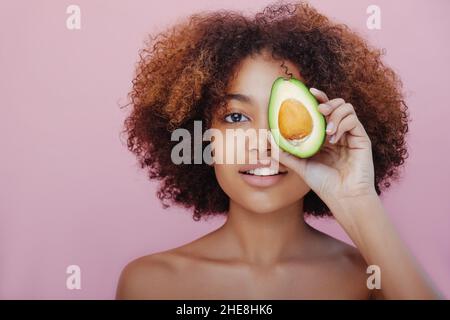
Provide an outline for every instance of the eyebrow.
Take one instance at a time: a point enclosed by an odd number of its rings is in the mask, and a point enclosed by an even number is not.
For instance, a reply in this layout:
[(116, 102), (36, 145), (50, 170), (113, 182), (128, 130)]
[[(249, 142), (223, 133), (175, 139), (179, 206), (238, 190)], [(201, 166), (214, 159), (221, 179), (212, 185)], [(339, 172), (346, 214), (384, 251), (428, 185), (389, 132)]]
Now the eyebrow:
[(237, 93), (229, 93), (225, 95), (227, 100), (231, 99), (238, 100), (238, 101), (251, 104), (252, 103), (252, 99), (248, 96), (243, 94)]

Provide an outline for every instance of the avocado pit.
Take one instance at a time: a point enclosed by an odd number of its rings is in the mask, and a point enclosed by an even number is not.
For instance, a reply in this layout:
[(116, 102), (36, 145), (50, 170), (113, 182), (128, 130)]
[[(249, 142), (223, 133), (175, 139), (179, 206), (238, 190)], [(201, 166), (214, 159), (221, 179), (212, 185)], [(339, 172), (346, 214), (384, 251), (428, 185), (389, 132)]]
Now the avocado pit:
[(305, 106), (299, 101), (291, 98), (290, 98), (283, 101), (281, 105), (279, 110), (278, 123), (281, 135), (292, 142), (290, 143), (296, 144), (306, 139), (310, 135), (313, 130), (313, 120), (309, 112)]

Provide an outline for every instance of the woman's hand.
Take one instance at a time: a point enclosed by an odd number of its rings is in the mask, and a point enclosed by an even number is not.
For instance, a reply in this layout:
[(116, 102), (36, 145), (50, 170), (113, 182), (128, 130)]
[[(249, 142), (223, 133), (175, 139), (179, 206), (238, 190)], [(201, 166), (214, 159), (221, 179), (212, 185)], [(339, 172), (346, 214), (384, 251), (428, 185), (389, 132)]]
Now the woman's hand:
[(365, 130), (359, 120), (352, 105), (339, 98), (329, 100), (325, 93), (311, 87), (310, 92), (320, 101), (319, 110), (325, 117), (327, 124), (327, 134), (326, 141), (319, 152), (310, 158), (301, 159), (281, 150), (270, 135), (272, 148), (276, 148), (279, 152), (271, 152), (273, 158), (280, 156), (277, 160), (300, 175), (300, 176), (321, 199), (330, 207), (330, 202), (376, 194), (374, 186), (374, 170), (371, 146), (371, 142)]
[(388, 218), (381, 201), (375, 191), (374, 182), (374, 170), (370, 140), (366, 132), (356, 115), (352, 105), (339, 98), (330, 101), (322, 91), (311, 89), (311, 93), (320, 101), (319, 110), (326, 118), (327, 125), (335, 124), (327, 134), (327, 138), (336, 137), (330, 142), (328, 138), (319, 153), (310, 158), (304, 159), (298, 158), (279, 149), (269, 133), (271, 144), (278, 152), (271, 152), (271, 156), (298, 174), (327, 205), (353, 242), (358, 248), (368, 265), (376, 265), (383, 274), (382, 297), (390, 299), (439, 299), (444, 298), (435, 287), (420, 267), (398, 235), (393, 225)]

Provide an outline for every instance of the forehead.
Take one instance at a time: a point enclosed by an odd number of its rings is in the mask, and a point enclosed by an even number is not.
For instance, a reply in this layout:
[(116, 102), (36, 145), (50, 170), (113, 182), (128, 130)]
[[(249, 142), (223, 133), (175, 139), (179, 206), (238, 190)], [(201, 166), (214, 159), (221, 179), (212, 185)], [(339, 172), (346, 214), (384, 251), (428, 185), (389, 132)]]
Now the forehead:
[(270, 92), (273, 83), (278, 77), (283, 76), (287, 77), (290, 72), (297, 79), (303, 80), (303, 79), (297, 66), (289, 60), (283, 60), (275, 59), (266, 51), (262, 52), (249, 56), (243, 59), (237, 67), (234, 77), (230, 83), (229, 87), (231, 91), (246, 92), (250, 94), (258, 94)]

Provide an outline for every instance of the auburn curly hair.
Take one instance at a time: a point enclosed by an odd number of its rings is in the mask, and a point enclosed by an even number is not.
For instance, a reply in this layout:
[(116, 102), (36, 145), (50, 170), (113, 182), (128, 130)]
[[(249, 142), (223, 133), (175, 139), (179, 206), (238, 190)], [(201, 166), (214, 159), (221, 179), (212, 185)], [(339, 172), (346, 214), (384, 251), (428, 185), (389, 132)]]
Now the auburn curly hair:
[[(149, 178), (161, 180), (157, 194), (166, 209), (171, 203), (194, 209), (193, 219), (197, 221), (204, 217), (228, 212), (229, 199), (217, 182), (213, 167), (206, 165), (174, 164), (171, 160), (171, 149), (179, 142), (171, 141), (171, 132), (177, 128), (184, 128), (192, 132), (194, 120), (203, 120), (203, 130), (210, 128), (213, 115), (226, 106), (226, 88), (239, 62), (247, 56), (268, 48), (275, 58), (292, 61), (299, 69), (308, 86), (318, 88), (326, 92), (330, 99), (340, 97), (353, 104), (357, 115), (371, 140), (375, 174), (375, 188), (378, 195), (390, 185), (390, 181), (399, 178), (398, 170), (408, 156), (405, 138), (408, 128), (408, 111), (401, 92), (402, 83), (394, 71), (381, 61), (382, 50), (370, 47), (358, 34), (352, 31), (344, 24), (334, 23), (306, 3), (268, 5), (264, 10), (251, 17), (232, 11), (202, 12), (194, 15), (146, 41), (144, 48), (140, 50), (131, 92), (128, 95), (132, 109), (124, 123), (128, 149), (136, 155), (142, 169), (147, 169)], [(314, 216), (331, 216), (330, 210), (314, 192), (310, 191), (304, 198), (304, 212)]]

